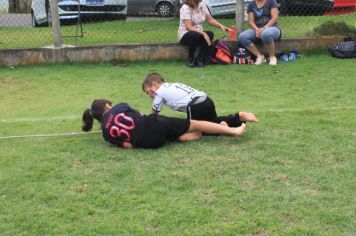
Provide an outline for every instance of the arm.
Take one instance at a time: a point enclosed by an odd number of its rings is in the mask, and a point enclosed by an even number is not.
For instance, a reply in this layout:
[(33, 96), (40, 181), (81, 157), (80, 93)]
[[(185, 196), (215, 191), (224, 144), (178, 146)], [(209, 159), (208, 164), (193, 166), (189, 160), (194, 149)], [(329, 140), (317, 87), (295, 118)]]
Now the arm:
[(152, 109), (151, 112), (151, 114), (156, 115), (160, 114), (159, 113), (159, 112)]
[(264, 30), (265, 30), (269, 27), (273, 26), (277, 21), (278, 15), (278, 8), (271, 8), (271, 18), (269, 22), (262, 28), (259, 28), (256, 32), (256, 36), (259, 37), (260, 37)]
[(131, 143), (127, 142), (123, 142), (121, 148), (129, 149), (133, 148), (133, 145)]
[(225, 26), (220, 23), (209, 14), (206, 14), (206, 19), (209, 24), (215, 27), (220, 29), (225, 32), (231, 31), (231, 29)]
[(211, 41), (208, 35), (208, 34), (203, 31), (201, 31), (192, 26), (192, 21), (187, 19), (184, 19), (183, 21), (185, 26), (187, 30), (192, 32), (196, 32), (202, 35), (206, 41), (209, 46), (211, 45)]
[(254, 15), (253, 12), (249, 12), (248, 15), (248, 22), (251, 28), (256, 31), (259, 29), (255, 23)]
[(277, 21), (279, 13), (278, 8), (271, 8), (271, 18), (269, 22), (264, 26), (266, 27), (272, 27)]
[(202, 35), (203, 35), (204, 32), (203, 32), (199, 29), (193, 26), (192, 17), (193, 19), (193, 9), (192, 9), (186, 4), (185, 4), (181, 7), (180, 14), (180, 20), (181, 18), (187, 31), (194, 32), (196, 32)]
[(279, 12), (278, 13), (278, 8), (271, 8), (271, 18), (267, 24), (262, 28), (258, 28), (256, 24), (255, 25), (255, 21), (253, 13), (251, 11), (248, 15), (248, 21), (251, 27), (252, 28), (254, 29), (256, 33), (256, 37), (260, 37), (263, 31), (269, 27), (273, 26), (277, 21)]

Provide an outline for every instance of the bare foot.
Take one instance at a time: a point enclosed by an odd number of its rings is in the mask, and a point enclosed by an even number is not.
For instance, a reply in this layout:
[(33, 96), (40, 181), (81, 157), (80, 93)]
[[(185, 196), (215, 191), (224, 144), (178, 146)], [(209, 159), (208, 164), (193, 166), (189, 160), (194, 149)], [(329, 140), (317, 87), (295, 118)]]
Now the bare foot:
[(256, 122), (258, 122), (258, 120), (255, 115), (254, 113), (244, 112), (240, 112), (238, 113), (241, 121)]
[(247, 126), (245, 123), (241, 123), (243, 124), (239, 127), (235, 128), (235, 131), (234, 136), (241, 136), (245, 133)]
[(223, 121), (222, 122), (221, 120), (220, 125), (227, 126), (228, 126), (227, 122)]

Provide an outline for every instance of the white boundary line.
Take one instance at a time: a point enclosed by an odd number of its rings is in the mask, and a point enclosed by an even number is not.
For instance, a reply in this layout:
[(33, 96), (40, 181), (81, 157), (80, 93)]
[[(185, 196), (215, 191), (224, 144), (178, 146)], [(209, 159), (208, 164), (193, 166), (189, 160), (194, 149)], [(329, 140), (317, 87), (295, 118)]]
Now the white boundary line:
[[(0, 140), (6, 139), (25, 138), (33, 138), (56, 137), (62, 137), (75, 136), (101, 133), (101, 131), (95, 131), (91, 132), (87, 132), (75, 133), (76, 132), (57, 134), (42, 134), (30, 135), (8, 136), (0, 136)], [(81, 118), (78, 116), (60, 116), (58, 117), (36, 118), (28, 118), (6, 119), (0, 119), (0, 123), (4, 123), (25, 122), (41, 122), (45, 121), (66, 120), (73, 120)], [(262, 112), (286, 112), (311, 111), (316, 110), (323, 111), (346, 110), (352, 110), (356, 109), (356, 107), (331, 107), (327, 108), (312, 108), (296, 109), (290, 108), (292, 109), (271, 109), (258, 111), (254, 111), (255, 113)]]
[[(81, 119), (81, 116), (78, 116), (72, 115), (70, 116), (63, 116), (51, 117), (37, 118), (33, 117), (23, 118), (16, 118), (0, 119), (0, 123), (6, 123), (27, 122), (47, 122), (59, 120), (72, 120)], [(334, 107), (322, 108), (315, 107), (311, 108), (305, 108), (301, 109), (295, 108), (277, 109), (257, 110), (252, 111), (255, 113), (262, 112), (260, 113), (269, 112), (290, 112), (307, 111), (311, 111), (315, 110), (319, 111), (323, 111), (344, 110), (351, 110), (356, 109), (356, 107)], [(218, 110), (221, 112), (230, 112), (232, 111), (222, 110)]]
[(55, 117), (49, 117), (37, 118), (33, 117), (21, 118), (16, 118), (0, 119), (0, 123), (7, 123), (24, 122), (47, 122), (61, 120), (72, 120), (81, 119), (81, 117), (77, 116), (59, 116)]
[(8, 139), (25, 138), (39, 138), (56, 137), (60, 137), (77, 136), (81, 135), (94, 134), (101, 133), (101, 131), (93, 131), (91, 132), (87, 132), (75, 133), (75, 132), (59, 134), (46, 134), (28, 135), (10, 136), (0, 136), (0, 140), (3, 139)]
[(356, 107), (336, 107), (320, 108), (314, 107), (316, 108), (308, 108), (300, 109), (296, 108), (276, 109), (270, 109), (259, 111), (253, 111), (256, 112), (290, 112), (307, 111), (326, 111), (343, 110), (355, 110), (356, 108)]
[[(294, 108), (276, 109), (258, 110), (254, 110), (249, 112), (257, 113), (276, 112), (291, 112), (310, 111), (325, 111), (344, 110), (356, 110), (356, 107), (335, 107), (323, 108), (314, 107), (310, 108), (302, 108), (304, 109)], [(227, 111), (228, 110), (219, 110), (219, 111), (224, 113), (227, 112), (231, 112), (231, 110)], [(248, 111), (247, 109), (246, 111)]]

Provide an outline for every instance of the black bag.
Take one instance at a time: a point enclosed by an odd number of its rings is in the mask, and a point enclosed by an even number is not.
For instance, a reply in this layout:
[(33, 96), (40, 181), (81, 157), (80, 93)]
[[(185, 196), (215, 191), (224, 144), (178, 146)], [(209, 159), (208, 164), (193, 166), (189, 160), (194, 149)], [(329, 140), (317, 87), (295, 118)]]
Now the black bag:
[(253, 64), (254, 62), (254, 58), (249, 51), (245, 48), (238, 44), (236, 48), (234, 49), (233, 56), (233, 63), (236, 64)]
[(342, 58), (356, 58), (356, 40), (346, 39), (345, 40), (344, 42), (340, 42), (335, 44), (331, 47), (329, 49), (330, 52), (333, 57)]

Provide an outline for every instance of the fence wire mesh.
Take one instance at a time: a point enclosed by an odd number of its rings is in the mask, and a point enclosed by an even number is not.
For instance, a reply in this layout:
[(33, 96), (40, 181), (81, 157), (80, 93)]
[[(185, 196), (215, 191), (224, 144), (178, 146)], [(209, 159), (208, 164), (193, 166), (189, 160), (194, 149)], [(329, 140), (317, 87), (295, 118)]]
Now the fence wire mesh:
[[(58, 7), (60, 23), (60, 30), (64, 44), (72, 45), (127, 44), (157, 43), (178, 42), (177, 35), (179, 20), (179, 10), (182, 5), (181, 1), (175, 0), (58, 0)], [(49, 0), (0, 0), (0, 48), (42, 47), (54, 44), (53, 34), (51, 29), (52, 17)], [(349, 31), (344, 33), (348, 35), (356, 35), (356, 0), (277, 0), (280, 12), (278, 22), (282, 29), (283, 38), (313, 36), (320, 36), (315, 33), (316, 28), (327, 22), (342, 23), (349, 27)], [(212, 16), (224, 25), (229, 26), (236, 24), (235, 12), (236, 0), (204, 0)], [(216, 38), (225, 38), (225, 34), (205, 23), (204, 28), (215, 31)], [(337, 34), (337, 30), (330, 30), (330, 35)], [(247, 5), (251, 0), (245, 0), (245, 10)], [(340, 24), (335, 24), (335, 28), (340, 28)], [(245, 21), (244, 28), (249, 27)]]

